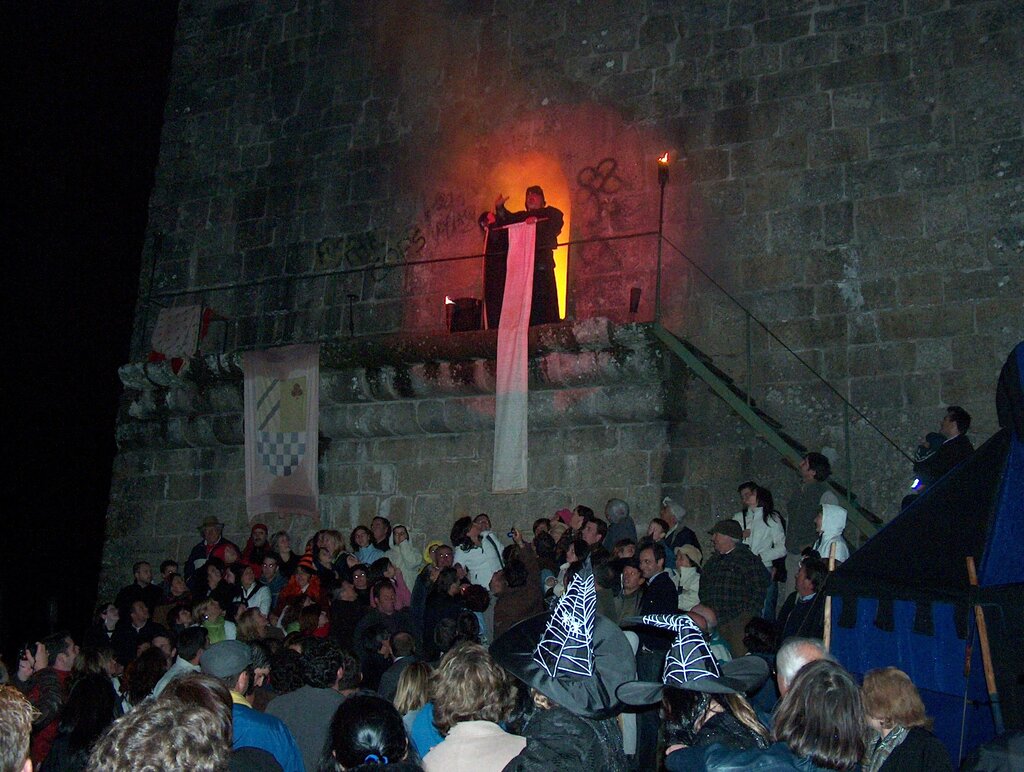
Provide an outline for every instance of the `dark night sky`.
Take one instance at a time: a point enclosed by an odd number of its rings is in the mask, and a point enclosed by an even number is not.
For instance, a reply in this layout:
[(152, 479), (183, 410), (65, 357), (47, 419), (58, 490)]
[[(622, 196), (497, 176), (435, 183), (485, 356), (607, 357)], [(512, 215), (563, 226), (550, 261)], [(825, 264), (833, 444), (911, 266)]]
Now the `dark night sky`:
[(18, 11), (5, 10), (4, 78), (6, 214), (6, 373), (2, 393), (8, 417), (6, 443), (8, 490), (15, 491), (2, 508), (8, 521), (0, 600), (0, 645), (7, 661), (18, 642), (45, 634), (52, 623), (78, 630), (92, 613), (114, 450), (113, 429), (121, 389), (115, 369), (126, 362), (138, 288), (140, 259), (168, 80), (177, 4), (166, 0), (138, 2), (21, 3)]

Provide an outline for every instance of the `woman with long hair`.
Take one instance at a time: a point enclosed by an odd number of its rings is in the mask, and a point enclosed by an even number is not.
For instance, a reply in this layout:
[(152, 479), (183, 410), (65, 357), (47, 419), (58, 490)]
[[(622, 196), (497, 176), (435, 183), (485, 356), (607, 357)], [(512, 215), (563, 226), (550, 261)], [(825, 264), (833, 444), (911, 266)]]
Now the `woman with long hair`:
[(679, 747), (692, 747), (709, 746), (716, 743), (739, 750), (768, 748), (771, 739), (767, 729), (759, 720), (753, 707), (743, 695), (738, 693), (719, 694), (667, 687), (664, 691), (662, 701), (665, 738), (668, 753)]
[(773, 495), (770, 490), (761, 486), (756, 486), (753, 491), (754, 507), (736, 514), (733, 519), (740, 523), (743, 530), (743, 543), (747, 545), (753, 553), (759, 557), (772, 578), (767, 590), (761, 617), (773, 621), (775, 617), (780, 583), (784, 582), (786, 578), (785, 560), (787, 553), (785, 538), (785, 522), (775, 507)]
[(60, 713), (58, 734), (44, 762), (40, 768), (41, 772), (72, 772), (85, 769), (91, 747), (100, 736), (120, 713), (120, 700), (109, 677), (103, 673), (91, 672), (74, 680), (68, 699)]
[(258, 608), (248, 608), (237, 617), (236, 632), (237, 639), (246, 642), (260, 640), (266, 637), (270, 624), (268, 617)]
[(866, 720), (873, 732), (862, 767), (863, 772), (941, 772), (952, 769), (950, 757), (944, 746), (931, 731), (931, 721), (925, 712), (925, 707), (915, 686), (906, 673), (894, 667), (869, 670), (865, 675), (861, 691)]
[(241, 571), (240, 579), (233, 602), (236, 607), (241, 606), (245, 608), (257, 608), (268, 616), (271, 609), (271, 593), (269, 587), (257, 580), (257, 573), (255, 568), (248, 564), (243, 564)]
[(367, 526), (359, 525), (354, 528), (350, 536), (350, 543), (352, 550), (359, 562), (368, 566), (385, 554), (374, 545), (374, 541), (373, 534)]
[(490, 531), (483, 530), (481, 524), (467, 515), (456, 520), (450, 532), (451, 544), (454, 550), (454, 562), (464, 567), (471, 583), (487, 587), (494, 573), (503, 568), (501, 555), (502, 547)]
[[(395, 590), (396, 600), (395, 607), (397, 611), (411, 606), (411, 592), (402, 573), (398, 569), (388, 556), (383, 556), (368, 567), (368, 581), (372, 589), (381, 580), (388, 581)], [(371, 607), (376, 607), (375, 595), (371, 591)]]
[(271, 540), (271, 550), (279, 557), (279, 572), (286, 578), (291, 578), (295, 571), (299, 562), (300, 556), (292, 551), (291, 546), (290, 537), (287, 531), (281, 530), (274, 534)]
[(408, 528), (402, 524), (395, 524), (391, 530), (390, 541), (390, 547), (385, 554), (399, 570), (407, 587), (411, 590), (414, 586), (419, 573), (425, 564), (420, 552), (416, 550), (409, 537)]

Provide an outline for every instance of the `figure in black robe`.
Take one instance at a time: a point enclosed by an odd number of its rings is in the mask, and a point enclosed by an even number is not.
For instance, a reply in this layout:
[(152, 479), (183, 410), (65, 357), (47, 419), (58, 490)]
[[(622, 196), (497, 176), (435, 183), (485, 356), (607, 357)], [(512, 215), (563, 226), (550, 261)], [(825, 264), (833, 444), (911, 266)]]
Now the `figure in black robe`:
[[(508, 212), (504, 205), (506, 197), (500, 195), (496, 202), (494, 221), (487, 244), (485, 262), (485, 293), (488, 327), (496, 328), (499, 324), (504, 287), (508, 241), (507, 232), (501, 226), (522, 222), (530, 218), (536, 218), (536, 241), (530, 326), (559, 322), (557, 287), (554, 274), (555, 263), (553, 253), (563, 226), (564, 216), (559, 209), (546, 205), (543, 192), (540, 186), (530, 186), (526, 192), (526, 210), (518, 212)], [(485, 218), (481, 217), (482, 226)]]

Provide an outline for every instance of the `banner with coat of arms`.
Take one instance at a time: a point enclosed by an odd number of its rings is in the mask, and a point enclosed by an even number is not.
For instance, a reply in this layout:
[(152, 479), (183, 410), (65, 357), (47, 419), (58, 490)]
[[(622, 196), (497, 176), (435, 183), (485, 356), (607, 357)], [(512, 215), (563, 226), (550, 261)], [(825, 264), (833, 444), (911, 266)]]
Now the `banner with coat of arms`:
[(247, 512), (250, 518), (272, 512), (316, 516), (318, 511), (318, 425), (319, 345), (296, 345), (245, 354), (243, 358), (246, 491)]

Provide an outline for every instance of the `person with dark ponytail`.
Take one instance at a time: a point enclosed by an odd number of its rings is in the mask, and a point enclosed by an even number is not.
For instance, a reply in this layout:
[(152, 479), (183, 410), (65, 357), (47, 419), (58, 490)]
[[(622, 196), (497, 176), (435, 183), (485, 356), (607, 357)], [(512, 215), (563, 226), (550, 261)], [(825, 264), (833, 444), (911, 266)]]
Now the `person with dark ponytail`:
[(349, 698), (334, 714), (319, 765), (320, 772), (421, 772), (422, 767), (418, 756), (410, 744), (402, 718), (392, 703), (379, 697), (370, 695), (358, 695)]

